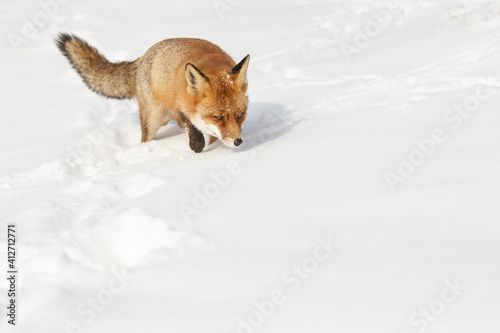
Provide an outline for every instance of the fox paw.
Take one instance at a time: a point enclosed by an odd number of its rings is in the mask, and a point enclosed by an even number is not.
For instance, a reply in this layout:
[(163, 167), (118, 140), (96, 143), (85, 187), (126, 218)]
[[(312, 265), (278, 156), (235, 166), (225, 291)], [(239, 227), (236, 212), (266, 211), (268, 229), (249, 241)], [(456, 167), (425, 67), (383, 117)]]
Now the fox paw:
[(202, 140), (195, 140), (197, 141), (190, 140), (190, 147), (195, 153), (199, 153), (202, 152), (203, 148), (204, 148), (205, 144), (203, 137), (202, 136)]
[(200, 153), (204, 149), (205, 143), (204, 137), (202, 133), (193, 127), (189, 132), (190, 148), (196, 153)]

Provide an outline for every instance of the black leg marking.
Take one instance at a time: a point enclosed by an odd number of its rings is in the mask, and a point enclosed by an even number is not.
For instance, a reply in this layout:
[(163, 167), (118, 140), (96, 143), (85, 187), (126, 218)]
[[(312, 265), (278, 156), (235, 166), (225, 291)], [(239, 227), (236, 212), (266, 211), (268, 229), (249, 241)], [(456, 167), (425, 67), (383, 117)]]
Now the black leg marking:
[(190, 148), (196, 153), (200, 153), (204, 149), (205, 143), (204, 137), (202, 133), (188, 120), (187, 119), (187, 124), (186, 124), (188, 129), (190, 144)]

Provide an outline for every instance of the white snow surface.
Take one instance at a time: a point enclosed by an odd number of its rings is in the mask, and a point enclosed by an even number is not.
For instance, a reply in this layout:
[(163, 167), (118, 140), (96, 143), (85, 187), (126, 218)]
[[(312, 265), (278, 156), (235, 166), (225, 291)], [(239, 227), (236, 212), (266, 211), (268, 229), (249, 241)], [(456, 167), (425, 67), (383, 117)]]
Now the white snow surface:
[[(500, 1), (351, 1), (343, 0), (163, 1), (30, 0), (2, 2), (0, 18), (2, 61), (0, 143), (0, 271), (7, 275), (7, 224), (17, 225), (17, 325), (7, 323), (8, 282), (0, 279), (0, 332), (177, 332), (290, 332), (500, 332)], [(108, 100), (89, 91), (52, 42), (62, 30), (83, 37), (113, 61), (134, 60), (159, 40), (175, 37), (200, 37), (218, 44), (237, 61), (251, 53), (248, 77), (250, 103), (241, 148), (232, 150), (217, 142), (198, 155), (189, 150), (188, 136), (172, 123), (161, 129), (153, 142), (141, 144), (138, 108), (135, 100)]]

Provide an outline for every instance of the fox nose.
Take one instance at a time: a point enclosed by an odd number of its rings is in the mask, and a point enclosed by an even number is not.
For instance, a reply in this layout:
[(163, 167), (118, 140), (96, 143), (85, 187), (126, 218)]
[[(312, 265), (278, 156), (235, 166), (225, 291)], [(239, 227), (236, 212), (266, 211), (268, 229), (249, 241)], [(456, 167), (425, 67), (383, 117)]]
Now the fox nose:
[(243, 142), (241, 138), (234, 140), (234, 145), (236, 146), (240, 146), (242, 143)]

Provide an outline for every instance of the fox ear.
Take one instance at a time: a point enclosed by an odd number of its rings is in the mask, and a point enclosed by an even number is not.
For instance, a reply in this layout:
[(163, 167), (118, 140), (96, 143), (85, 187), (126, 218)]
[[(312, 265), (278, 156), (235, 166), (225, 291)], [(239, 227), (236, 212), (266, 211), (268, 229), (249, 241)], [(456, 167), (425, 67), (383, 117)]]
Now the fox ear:
[(189, 94), (197, 95), (203, 97), (206, 90), (210, 83), (208, 77), (195, 66), (191, 63), (187, 63), (185, 67), (186, 79), (188, 84), (187, 89)]
[(247, 80), (247, 71), (249, 63), (250, 57), (250, 55), (248, 55), (229, 72), (233, 77), (235, 81), (235, 83), (242, 91), (246, 91), (248, 85)]

